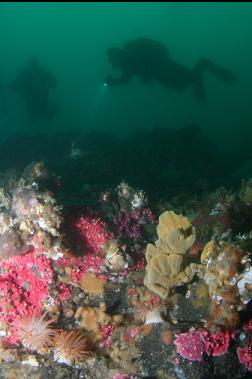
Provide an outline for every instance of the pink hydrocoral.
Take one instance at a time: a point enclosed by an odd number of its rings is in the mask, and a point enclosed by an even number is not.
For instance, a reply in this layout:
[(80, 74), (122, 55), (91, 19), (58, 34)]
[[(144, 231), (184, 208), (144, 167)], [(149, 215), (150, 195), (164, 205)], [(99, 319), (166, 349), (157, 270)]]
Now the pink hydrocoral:
[(92, 272), (96, 274), (97, 276), (98, 277), (103, 278), (104, 276), (102, 273), (102, 267), (104, 264), (104, 258), (90, 254), (86, 254), (85, 257), (81, 257), (73, 256), (65, 258), (60, 258), (56, 261), (56, 265), (60, 267), (63, 266), (71, 267), (71, 279), (76, 282), (79, 282), (84, 273), (88, 272)]
[(177, 352), (185, 358), (194, 361), (201, 361), (205, 352), (210, 356), (221, 356), (225, 354), (228, 350), (230, 341), (230, 334), (228, 331), (212, 332), (203, 329), (193, 332), (179, 334), (174, 342), (177, 348)]
[(113, 377), (113, 379), (133, 379), (133, 376), (128, 374), (124, 374), (116, 373)]
[[(49, 258), (48, 258), (43, 255), (36, 255), (35, 251), (24, 255), (12, 257), (7, 261), (0, 261), (0, 268), (1, 272), (0, 279), (0, 321), (12, 328), (15, 320), (19, 319), (24, 314), (28, 312), (38, 315), (43, 311), (43, 303), (49, 294), (49, 287), (53, 280), (54, 276), (54, 272), (51, 266)], [(17, 339), (14, 332), (5, 340), (10, 343), (17, 343)]]
[(56, 300), (56, 304), (60, 305), (63, 302), (69, 300), (72, 296), (72, 292), (70, 287), (65, 283), (60, 283), (58, 286), (58, 296)]
[(239, 360), (242, 364), (245, 364), (245, 366), (248, 371), (252, 371), (252, 344), (246, 346), (243, 348), (238, 347), (237, 352)]
[(220, 356), (224, 355), (227, 351), (229, 347), (230, 339), (230, 333), (227, 331), (214, 332), (210, 333), (209, 331), (204, 331), (200, 333), (203, 336), (205, 344), (206, 351), (209, 356)]
[(103, 339), (102, 340), (102, 345), (104, 348), (108, 348), (111, 347), (112, 343), (112, 334), (115, 328), (115, 325), (108, 324), (101, 327), (101, 331)]
[(89, 272), (94, 272), (98, 278), (105, 278), (109, 280), (113, 280), (117, 277), (122, 277), (128, 276), (130, 272), (140, 272), (144, 271), (145, 265), (145, 259), (144, 257), (138, 260), (133, 266), (129, 267), (123, 271), (120, 272), (113, 275), (106, 272), (103, 272), (104, 268), (105, 261), (103, 257), (97, 256), (93, 254), (87, 254), (83, 257), (72, 256), (65, 258), (60, 258), (54, 263), (58, 266), (64, 266), (71, 267), (71, 279), (76, 282), (79, 282), (84, 273)]
[(80, 243), (84, 245), (85, 250), (89, 252), (102, 254), (104, 246), (109, 240), (113, 238), (113, 233), (109, 232), (106, 223), (99, 216), (96, 212), (92, 211), (86, 211), (73, 222), (72, 229), (72, 235), (75, 240)]
[(202, 361), (203, 359), (203, 354), (205, 351), (205, 344), (201, 334), (197, 332), (189, 332), (187, 333), (182, 333), (176, 336), (176, 341), (175, 339), (174, 343), (176, 346), (177, 353), (178, 353), (183, 357), (192, 361)]

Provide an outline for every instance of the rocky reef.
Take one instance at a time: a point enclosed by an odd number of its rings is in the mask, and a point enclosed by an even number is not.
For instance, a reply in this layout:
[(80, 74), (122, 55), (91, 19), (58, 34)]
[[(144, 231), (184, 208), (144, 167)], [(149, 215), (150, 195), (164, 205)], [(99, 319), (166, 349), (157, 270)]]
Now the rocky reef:
[(249, 378), (252, 371), (252, 323), (251, 310), (252, 288), (252, 253), (251, 180), (245, 181), (235, 193), (224, 188), (182, 201), (177, 197), (156, 203), (151, 201), (144, 191), (123, 181), (105, 191), (88, 194), (85, 206), (63, 205), (58, 201), (61, 182), (57, 176), (50, 174), (42, 162), (35, 162), (26, 167), (21, 173), (9, 171), (0, 176), (0, 378), (45, 378), (128, 379), (147, 378), (164, 379)]

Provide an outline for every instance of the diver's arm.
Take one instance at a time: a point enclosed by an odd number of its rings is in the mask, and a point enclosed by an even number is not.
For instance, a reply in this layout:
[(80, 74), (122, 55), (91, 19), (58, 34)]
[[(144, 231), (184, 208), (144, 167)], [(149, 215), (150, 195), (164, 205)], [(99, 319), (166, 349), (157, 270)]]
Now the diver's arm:
[(109, 75), (107, 76), (106, 81), (107, 84), (112, 87), (115, 86), (125, 85), (129, 83), (131, 79), (131, 75), (130, 74), (126, 72), (122, 72), (121, 76), (118, 78), (114, 78), (113, 76)]

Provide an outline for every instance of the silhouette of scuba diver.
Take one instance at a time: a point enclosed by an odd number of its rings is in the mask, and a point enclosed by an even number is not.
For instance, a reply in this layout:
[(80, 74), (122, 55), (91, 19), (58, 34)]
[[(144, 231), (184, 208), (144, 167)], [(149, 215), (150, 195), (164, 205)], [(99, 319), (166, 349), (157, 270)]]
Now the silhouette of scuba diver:
[(128, 84), (134, 75), (138, 77), (144, 82), (148, 83), (154, 80), (158, 82), (165, 87), (173, 89), (177, 91), (182, 91), (192, 84), (196, 100), (203, 102), (207, 99), (203, 83), (203, 72), (207, 70), (213, 74), (219, 79), (231, 85), (236, 77), (234, 73), (214, 63), (208, 59), (202, 58), (199, 61), (191, 70), (180, 64), (170, 57), (169, 52), (162, 43), (146, 38), (140, 38), (128, 42), (121, 48), (111, 48), (107, 50), (107, 56), (110, 63), (116, 68), (121, 70), (121, 77), (115, 78), (110, 75), (107, 76), (106, 81), (108, 86), (113, 87)]
[(58, 109), (58, 105), (53, 102), (49, 100), (49, 90), (55, 88), (57, 84), (56, 78), (42, 67), (41, 66), (36, 58), (31, 58), (27, 66), (22, 70), (18, 73), (14, 81), (12, 82), (11, 87), (12, 91), (17, 92), (24, 100), (26, 104), (27, 110), (30, 115), (31, 121), (34, 122), (39, 120), (43, 118), (52, 119)]

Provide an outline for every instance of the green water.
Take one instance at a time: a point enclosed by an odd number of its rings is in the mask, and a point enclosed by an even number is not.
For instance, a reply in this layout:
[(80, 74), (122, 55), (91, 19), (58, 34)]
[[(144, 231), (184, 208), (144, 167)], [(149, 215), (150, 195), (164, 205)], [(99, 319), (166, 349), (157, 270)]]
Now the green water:
[[(4, 85), (8, 86), (18, 71), (26, 64), (30, 57), (36, 56), (42, 65), (58, 78), (58, 86), (51, 96), (60, 106), (60, 111), (54, 119), (31, 125), (19, 99), (6, 89), (1, 109), (1, 127), (3, 136), (20, 131), (42, 131), (82, 129), (99, 129), (122, 135), (126, 134), (137, 128), (150, 129), (156, 125), (178, 128), (194, 123), (202, 127), (207, 134), (223, 145), (234, 144), (244, 136), (249, 137), (252, 118), (251, 112), (252, 64), (252, 3), (182, 3), (67, 3), (4, 3), (0, 3), (0, 72)], [(200, 57), (206, 57), (236, 73), (238, 78), (232, 86), (228, 86), (206, 72), (205, 79), (208, 101), (204, 104), (199, 103), (194, 99), (191, 87), (182, 93), (163, 88), (157, 83), (145, 85), (136, 78), (128, 85), (105, 93), (101, 97), (101, 85), (106, 75), (115, 73), (107, 61), (106, 50), (113, 46), (121, 46), (127, 41), (139, 37), (148, 37), (158, 40), (167, 46), (172, 57), (187, 67), (192, 67)]]

